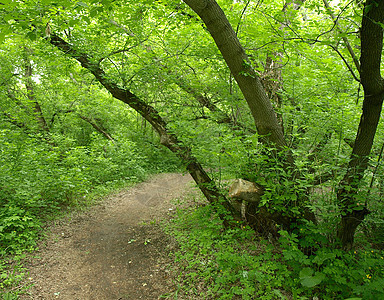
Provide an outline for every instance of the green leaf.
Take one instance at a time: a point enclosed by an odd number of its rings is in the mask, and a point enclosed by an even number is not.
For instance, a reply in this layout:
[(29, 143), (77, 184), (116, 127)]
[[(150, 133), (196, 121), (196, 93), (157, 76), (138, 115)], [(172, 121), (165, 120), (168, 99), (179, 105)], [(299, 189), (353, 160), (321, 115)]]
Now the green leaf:
[(5, 40), (5, 36), (6, 36), (4, 32), (0, 32), (0, 44)]
[(88, 25), (90, 22), (90, 18), (86, 16), (83, 16), (82, 18)]
[(69, 22), (69, 26), (72, 27), (78, 24), (79, 22), (79, 20), (77, 19), (71, 19)]
[(98, 8), (93, 8), (90, 12), (90, 14), (89, 14), (91, 18), (95, 17), (98, 13), (98, 11), (99, 13)]
[(0, 6), (5, 6), (9, 5), (12, 1), (13, 0), (3, 0), (0, 2)]
[(324, 274), (320, 272), (316, 272), (314, 276), (312, 276), (313, 272), (313, 270), (309, 268), (304, 268), (306, 269), (301, 270), (299, 275), (300, 277), (302, 286), (307, 287), (313, 287), (321, 283), (325, 276)]
[(86, 8), (87, 7), (89, 6), (85, 3), (83, 2), (79, 2), (78, 1), (77, 6), (81, 6)]
[(299, 274), (300, 278), (301, 279), (312, 276), (313, 272), (313, 270), (309, 268), (305, 268), (301, 270)]
[(26, 37), (32, 41), (36, 41), (37, 37), (36, 33), (34, 32), (28, 32), (26, 35)]

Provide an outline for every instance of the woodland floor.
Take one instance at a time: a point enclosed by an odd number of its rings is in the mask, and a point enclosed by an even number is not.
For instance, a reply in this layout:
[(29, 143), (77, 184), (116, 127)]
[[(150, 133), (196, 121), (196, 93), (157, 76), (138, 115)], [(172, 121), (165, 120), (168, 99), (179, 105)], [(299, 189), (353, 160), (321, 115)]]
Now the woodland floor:
[(122, 299), (157, 299), (162, 295), (174, 291), (175, 283), (170, 274), (170, 268), (173, 262), (173, 258), (169, 256), (174, 243), (159, 227), (158, 220), (164, 219), (175, 207), (172, 200), (181, 197), (190, 191), (192, 178), (188, 175), (174, 174), (161, 174), (153, 177), (147, 181), (111, 196), (101, 203), (84, 212), (72, 214), (47, 228), (47, 237), (42, 241), (38, 251), (30, 260), (27, 265), (29, 272), (26, 281), (33, 286), (19, 299), (113, 300)]

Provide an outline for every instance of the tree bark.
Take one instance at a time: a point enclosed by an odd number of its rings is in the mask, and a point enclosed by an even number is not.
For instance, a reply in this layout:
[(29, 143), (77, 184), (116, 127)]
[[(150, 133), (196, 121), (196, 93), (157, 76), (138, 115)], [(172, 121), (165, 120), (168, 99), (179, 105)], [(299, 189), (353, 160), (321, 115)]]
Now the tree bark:
[(354, 237), (357, 227), (363, 220), (365, 215), (369, 213), (366, 204), (360, 206), (356, 197), (358, 193), (360, 183), (368, 166), (369, 158), (381, 113), (384, 96), (384, 81), (380, 73), (381, 55), (383, 47), (383, 30), (382, 25), (384, 21), (384, 1), (367, 0), (365, 4), (364, 9), (361, 30), (361, 46), (360, 69), (361, 81), (364, 91), (364, 95), (363, 110), (347, 171), (342, 181), (340, 182), (337, 196), (338, 202), (342, 212), (342, 217), (337, 234), (341, 242), (344, 249), (350, 249), (353, 247)]

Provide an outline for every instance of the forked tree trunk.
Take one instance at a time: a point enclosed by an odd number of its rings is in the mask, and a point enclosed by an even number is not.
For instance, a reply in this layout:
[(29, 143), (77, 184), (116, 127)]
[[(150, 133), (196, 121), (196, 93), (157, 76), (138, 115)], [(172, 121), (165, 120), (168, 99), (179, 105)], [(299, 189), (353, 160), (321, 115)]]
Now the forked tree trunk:
[(380, 117), (384, 96), (384, 81), (380, 74), (381, 56), (383, 45), (384, 1), (368, 0), (365, 4), (361, 29), (361, 46), (360, 69), (361, 82), (364, 89), (364, 95), (363, 110), (360, 121), (357, 134), (347, 172), (340, 183), (337, 197), (342, 213), (342, 217), (338, 231), (338, 236), (344, 249), (350, 249), (353, 247), (354, 237), (357, 227), (361, 223), (368, 212), (366, 204), (358, 202), (357, 197), (360, 183), (368, 166), (369, 158)]

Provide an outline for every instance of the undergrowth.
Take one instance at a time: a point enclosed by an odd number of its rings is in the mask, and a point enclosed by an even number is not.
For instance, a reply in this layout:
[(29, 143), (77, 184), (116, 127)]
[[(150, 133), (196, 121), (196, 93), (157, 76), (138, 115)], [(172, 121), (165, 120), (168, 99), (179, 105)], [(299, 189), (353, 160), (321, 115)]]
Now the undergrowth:
[(256, 235), (251, 228), (241, 223), (235, 228), (225, 229), (211, 206), (207, 205), (201, 205), (196, 207), (182, 208), (178, 209), (175, 216), (166, 227), (167, 232), (176, 239), (179, 247), (175, 255), (175, 271), (180, 288), (168, 297), (175, 299), (318, 299), (373, 299), (384, 299), (384, 255), (383, 251), (373, 249), (366, 245), (354, 251), (349, 252), (325, 247), (319, 247), (309, 255), (301, 250), (297, 236), (281, 230), (279, 241), (270, 241)]
[[(95, 137), (94, 143), (88, 147), (79, 146), (69, 140), (65, 143), (61, 141), (60, 146), (54, 147), (48, 144), (42, 144), (38, 138), (30, 138), (26, 139), (24, 135), (4, 130), (0, 132), (0, 273), (0, 299), (14, 299), (26, 289), (18, 284), (27, 273), (23, 265), (23, 258), (25, 253), (34, 251), (37, 247), (37, 242), (41, 238), (45, 224), (71, 211), (81, 209), (95, 203), (96, 200), (116, 190), (144, 180), (150, 174), (167, 171), (173, 171), (178, 168), (176, 159), (160, 149), (155, 149), (126, 140), (117, 146)], [(156, 159), (162, 156), (162, 160)]]

